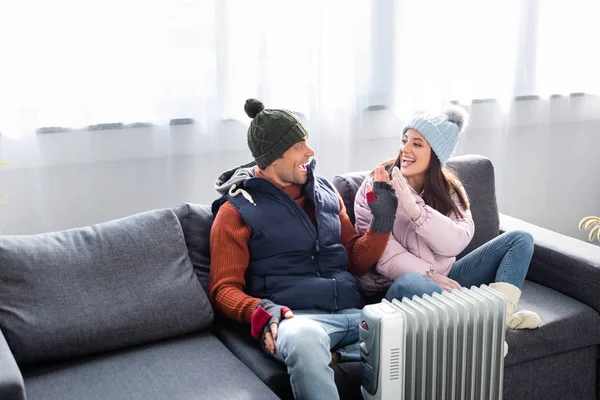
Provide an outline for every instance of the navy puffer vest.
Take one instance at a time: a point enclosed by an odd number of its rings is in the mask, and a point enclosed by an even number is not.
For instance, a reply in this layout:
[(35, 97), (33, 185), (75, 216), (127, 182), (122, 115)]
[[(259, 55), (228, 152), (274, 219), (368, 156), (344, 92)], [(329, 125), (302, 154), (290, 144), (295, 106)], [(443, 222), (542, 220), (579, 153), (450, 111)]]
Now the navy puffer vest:
[(336, 192), (328, 181), (323, 178), (314, 176), (314, 162), (308, 166), (308, 180), (304, 188), (306, 194), (315, 206), (316, 228), (305, 212), (290, 196), (267, 180), (259, 178), (248, 178), (241, 187), (253, 197), (253, 203), (240, 194), (236, 196), (226, 195), (227, 199), (237, 208), (246, 224), (250, 226), (253, 233), (249, 242), (250, 262), (246, 275), (247, 293), (255, 297), (269, 299), (275, 303), (295, 309), (318, 309), (332, 311), (363, 306), (356, 279), (347, 270), (348, 257), (345, 247), (340, 243), (341, 230), (339, 201)]

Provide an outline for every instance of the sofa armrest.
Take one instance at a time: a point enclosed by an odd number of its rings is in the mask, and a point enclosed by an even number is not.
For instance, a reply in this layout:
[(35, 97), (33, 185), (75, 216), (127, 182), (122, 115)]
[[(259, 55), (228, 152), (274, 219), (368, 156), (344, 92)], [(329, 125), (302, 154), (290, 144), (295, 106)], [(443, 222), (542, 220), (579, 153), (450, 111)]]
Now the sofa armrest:
[[(249, 326), (234, 321), (216, 313), (213, 332), (230, 351), (247, 366), (278, 396), (282, 399), (294, 399), (290, 384), (290, 378), (285, 365), (274, 358), (261, 351), (256, 341), (250, 334)], [(341, 400), (359, 400), (363, 399), (360, 388), (362, 365), (361, 361), (354, 361), (335, 364), (330, 367), (334, 373), (334, 380)]]
[(18, 366), (10, 349), (0, 329), (0, 399), (7, 400), (26, 400), (24, 381)]
[(522, 230), (531, 233), (534, 238), (535, 248), (533, 258), (529, 268), (527, 279), (536, 282), (566, 295), (590, 306), (600, 313), (600, 297), (597, 293), (600, 289), (600, 247), (540, 227), (506, 215), (500, 214), (500, 231), (505, 232), (511, 230)]

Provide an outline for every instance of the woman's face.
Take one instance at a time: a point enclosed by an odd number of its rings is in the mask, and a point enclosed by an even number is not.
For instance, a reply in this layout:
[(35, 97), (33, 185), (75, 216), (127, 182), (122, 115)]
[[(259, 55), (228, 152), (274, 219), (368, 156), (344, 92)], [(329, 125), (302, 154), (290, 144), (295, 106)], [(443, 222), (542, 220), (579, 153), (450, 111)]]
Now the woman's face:
[(400, 170), (405, 177), (424, 175), (429, 166), (431, 155), (431, 147), (422, 135), (422, 134), (417, 131), (409, 128), (405, 133), (402, 140), (402, 146), (400, 150), (401, 161), (400, 166), (401, 166)]

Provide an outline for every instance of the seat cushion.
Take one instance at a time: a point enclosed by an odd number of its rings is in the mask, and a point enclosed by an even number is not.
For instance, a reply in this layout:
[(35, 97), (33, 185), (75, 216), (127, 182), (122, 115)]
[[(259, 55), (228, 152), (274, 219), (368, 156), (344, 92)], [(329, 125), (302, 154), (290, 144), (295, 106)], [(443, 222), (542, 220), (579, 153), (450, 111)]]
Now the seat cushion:
[(62, 363), (23, 371), (28, 399), (61, 400), (137, 400), (168, 399), (172, 400), (213, 399), (277, 399), (276, 395), (265, 385), (215, 337), (209, 331), (169, 340)]
[[(213, 328), (215, 334), (235, 356), (241, 360), (268, 386), (282, 399), (293, 399), (289, 376), (285, 365), (260, 350), (256, 341), (250, 336), (248, 325), (243, 325), (232, 320), (217, 316)], [(360, 382), (362, 369), (360, 362), (347, 362), (332, 366), (335, 381), (341, 400), (347, 400), (362, 399), (360, 388)]]
[(538, 329), (530, 330), (519, 330), (507, 331), (506, 339), (509, 349), (505, 362), (507, 367), (521, 363), (600, 344), (600, 315), (590, 307), (558, 292), (541, 285), (527, 281), (523, 285), (521, 298), (516, 311), (525, 309), (537, 312), (540, 316), (542, 323)]
[(182, 203), (173, 209), (181, 224), (189, 254), (195, 273), (207, 294), (208, 288), (210, 264), (210, 234), (212, 225), (214, 218), (210, 206), (187, 203)]
[(18, 363), (24, 364), (91, 354), (136, 345), (200, 330), (212, 324), (212, 309), (207, 297), (193, 271), (179, 221), (171, 209), (162, 209), (134, 215), (125, 218), (87, 227), (45, 234), (22, 236), (0, 236), (0, 327)]
[[(470, 155), (451, 158), (447, 164), (450, 169), (455, 172), (464, 186), (471, 204), (471, 210), (475, 224), (475, 231), (473, 239), (464, 251), (457, 257), (459, 258), (499, 235), (499, 219), (495, 191), (495, 181), (493, 165), (489, 159), (481, 156)], [(346, 207), (348, 214), (353, 224), (355, 222), (354, 209), (354, 200), (358, 189), (368, 174), (368, 170), (339, 175), (334, 177), (333, 183), (340, 194)]]
[(503, 400), (563, 400), (567, 399), (588, 400), (596, 400), (596, 377), (598, 346), (594, 345), (580, 349), (554, 355), (531, 361), (524, 362), (506, 367), (504, 373)]

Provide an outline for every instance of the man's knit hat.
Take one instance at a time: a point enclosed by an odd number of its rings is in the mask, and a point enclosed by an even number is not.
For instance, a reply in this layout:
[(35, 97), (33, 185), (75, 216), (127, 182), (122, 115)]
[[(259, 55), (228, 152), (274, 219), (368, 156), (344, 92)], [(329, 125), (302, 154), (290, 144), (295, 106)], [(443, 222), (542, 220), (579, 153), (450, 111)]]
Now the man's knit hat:
[(279, 158), (292, 146), (308, 136), (308, 132), (296, 115), (291, 112), (286, 110), (270, 109), (265, 109), (263, 103), (255, 99), (248, 99), (245, 103), (244, 109), (246, 113), (252, 120), (249, 127), (247, 137), (249, 147), (258, 167), (263, 170), (274, 161)]
[(414, 118), (403, 128), (403, 135), (409, 129), (413, 129), (421, 133), (425, 138), (443, 167), (454, 152), (459, 140), (460, 135), (466, 126), (468, 118), (468, 115), (464, 109), (457, 107), (451, 107), (439, 115), (421, 115)]

